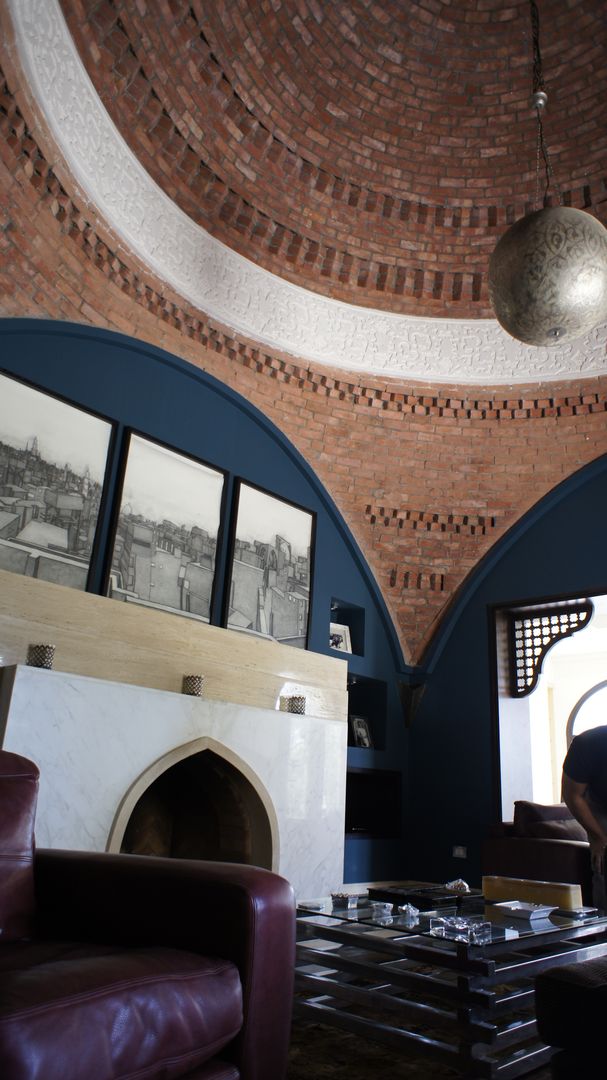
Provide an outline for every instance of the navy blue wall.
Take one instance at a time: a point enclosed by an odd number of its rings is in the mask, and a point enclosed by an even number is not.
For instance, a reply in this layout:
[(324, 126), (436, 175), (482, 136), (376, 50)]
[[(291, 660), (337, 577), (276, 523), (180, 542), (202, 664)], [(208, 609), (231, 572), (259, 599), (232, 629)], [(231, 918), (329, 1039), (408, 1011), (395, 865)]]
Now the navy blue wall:
[[(161, 350), (120, 335), (62, 323), (28, 320), (1, 320), (0, 325), (0, 367), (118, 422), (119, 433), (129, 426), (228, 471), (230, 485), (238, 476), (317, 512), (317, 528), (309, 646), (326, 654), (331, 598), (336, 597), (365, 611), (364, 655), (346, 658), (350, 675), (364, 677), (385, 694), (385, 736), (377, 749), (349, 749), (349, 766), (366, 769), (402, 771), (404, 834), (397, 838), (347, 836), (344, 881), (406, 876), (443, 881), (459, 875), (474, 883), (480, 878), (480, 844), (488, 823), (498, 816), (499, 795), (492, 672), (492, 607), (496, 605), (561, 595), (588, 595), (607, 591), (607, 457), (601, 458), (564, 482), (541, 502), (496, 545), (468, 579), (434, 641), (421, 672), (407, 670), (382, 599), (357, 546), (332, 501), (304, 459), (273, 424), (229, 388)], [(425, 694), (407, 730), (396, 682), (426, 680)], [(468, 847), (467, 861), (451, 858), (455, 844)], [(225, 572), (226, 549), (218, 562), (218, 578)]]
[[(499, 788), (493, 667), (494, 607), (521, 601), (563, 596), (585, 596), (607, 592), (607, 454), (570, 477), (539, 502), (483, 560), (471, 576), (443, 626), (426, 661), (427, 688), (411, 728), (411, 828), (415, 839), (413, 863), (419, 877), (442, 881), (459, 875), (472, 883), (480, 882), (480, 845), (488, 823), (499, 818)], [(453, 845), (467, 846), (468, 860), (452, 859)]]
[[(351, 749), (349, 758), (356, 767), (407, 770), (406, 734), (395, 677), (404, 671), (400, 648), (382, 598), (354, 540), (334, 504), (307, 463), (282, 433), (245, 399), (215, 379), (166, 352), (118, 334), (62, 323), (28, 320), (0, 320), (0, 368), (117, 422), (117, 448), (129, 427), (227, 471), (230, 489), (238, 476), (317, 513), (316, 540), (310, 620), (309, 648), (328, 654), (329, 621), (343, 621), (330, 615), (331, 599), (335, 597), (365, 612), (364, 655), (341, 659), (352, 673), (377, 680), (386, 692), (385, 737), (379, 750)], [(344, 880), (390, 876), (406, 873), (400, 840), (375, 845), (370, 838), (350, 838)], [(227, 540), (218, 556), (217, 577), (220, 586), (225, 575)], [(118, 453), (108, 488), (115, 492)], [(109, 511), (102, 525), (103, 541), (108, 542)], [(219, 619), (221, 587), (216, 592), (215, 622)], [(101, 573), (93, 584), (100, 590)]]

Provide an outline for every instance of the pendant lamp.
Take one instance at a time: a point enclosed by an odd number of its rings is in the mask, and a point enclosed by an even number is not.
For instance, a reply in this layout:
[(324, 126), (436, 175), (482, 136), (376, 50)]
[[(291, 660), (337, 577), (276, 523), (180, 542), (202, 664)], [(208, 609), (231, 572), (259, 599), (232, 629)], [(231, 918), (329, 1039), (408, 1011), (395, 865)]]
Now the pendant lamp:
[[(532, 105), (536, 112), (538, 128), (536, 188), (536, 205), (538, 201), (540, 156), (544, 160), (546, 183), (542, 209), (529, 213), (514, 223), (500, 239), (492, 254), (489, 265), (489, 296), (498, 322), (513, 338), (537, 347), (569, 342), (587, 333), (607, 320), (607, 231), (597, 219), (582, 210), (562, 205), (562, 195), (554, 177), (543, 133), (542, 115), (547, 103), (539, 44), (539, 15), (535, 0), (530, 0), (534, 58), (534, 76)], [(551, 180), (557, 188), (560, 206), (547, 206)]]

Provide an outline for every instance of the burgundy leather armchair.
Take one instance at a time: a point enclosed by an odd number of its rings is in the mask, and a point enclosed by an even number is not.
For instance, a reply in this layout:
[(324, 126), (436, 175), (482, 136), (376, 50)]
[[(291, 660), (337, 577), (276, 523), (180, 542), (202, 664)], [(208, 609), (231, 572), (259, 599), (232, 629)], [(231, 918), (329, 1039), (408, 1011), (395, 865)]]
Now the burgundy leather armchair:
[(0, 750), (0, 1076), (5, 1080), (256, 1080), (284, 1080), (289, 1040), (294, 962), (295, 915), (292, 888), (282, 877), (250, 866), (130, 855), (33, 849), (33, 831), (38, 772), (34, 764), (16, 755)]

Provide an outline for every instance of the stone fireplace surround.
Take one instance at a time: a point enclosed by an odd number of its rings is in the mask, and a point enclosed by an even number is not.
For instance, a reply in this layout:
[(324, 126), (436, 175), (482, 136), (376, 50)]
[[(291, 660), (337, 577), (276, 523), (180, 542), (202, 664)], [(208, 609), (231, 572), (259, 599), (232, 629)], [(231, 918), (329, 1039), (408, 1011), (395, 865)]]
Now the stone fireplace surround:
[(4, 748), (35, 760), (41, 771), (36, 837), (38, 847), (119, 851), (132, 810), (148, 787), (176, 763), (207, 750), (243, 777), (241, 802), (248, 811), (252, 838), (251, 860), (287, 877), (299, 897), (323, 895), (343, 882), (343, 871), (347, 725), (343, 719), (290, 714), (273, 709), (187, 696), (177, 693), (57, 671), (38, 669), (20, 665), (0, 668), (0, 736)]

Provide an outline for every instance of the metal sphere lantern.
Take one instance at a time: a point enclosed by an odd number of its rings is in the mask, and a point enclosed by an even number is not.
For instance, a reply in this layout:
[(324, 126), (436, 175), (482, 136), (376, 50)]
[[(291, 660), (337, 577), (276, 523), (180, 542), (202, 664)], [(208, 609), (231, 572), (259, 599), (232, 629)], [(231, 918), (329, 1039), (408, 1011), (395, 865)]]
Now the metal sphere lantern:
[(607, 231), (599, 221), (583, 211), (565, 206), (554, 206), (533, 212), (515, 222), (499, 241), (490, 259), (488, 284), (490, 298), (497, 320), (513, 338), (532, 345), (543, 346), (572, 341), (607, 320)]

